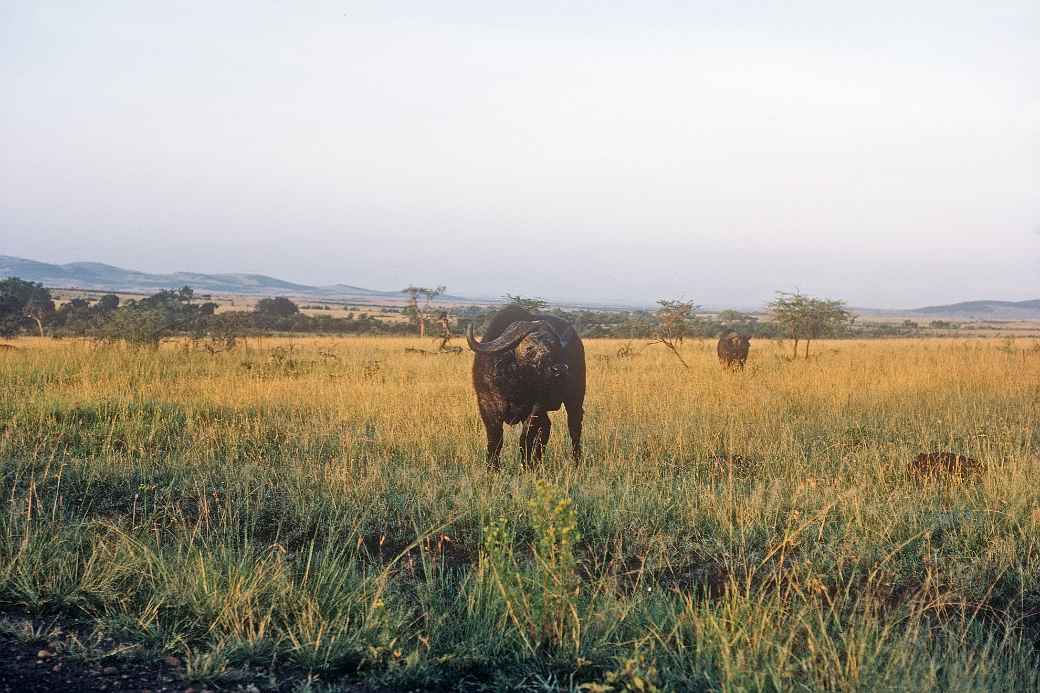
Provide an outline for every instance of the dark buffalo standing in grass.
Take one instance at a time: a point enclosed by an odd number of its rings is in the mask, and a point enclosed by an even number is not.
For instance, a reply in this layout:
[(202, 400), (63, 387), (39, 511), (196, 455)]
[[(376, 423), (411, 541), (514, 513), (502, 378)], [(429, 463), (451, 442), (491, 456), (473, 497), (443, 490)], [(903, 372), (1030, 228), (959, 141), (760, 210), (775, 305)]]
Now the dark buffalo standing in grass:
[(718, 358), (725, 368), (738, 369), (744, 369), (749, 352), (750, 342), (750, 336), (742, 335), (732, 331), (727, 331), (720, 337), (717, 347)]
[(503, 441), (503, 424), (523, 423), (521, 445), (524, 461), (540, 460), (551, 429), (548, 413), (565, 405), (574, 459), (580, 459), (583, 406), (586, 387), (586, 368), (583, 343), (571, 325), (562, 319), (547, 315), (534, 315), (519, 306), (511, 306), (502, 310), (493, 318), (479, 343), (474, 336), (472, 326), (467, 331), (467, 342), (474, 353), (473, 378), (480, 414), (487, 432), (487, 460), (490, 465), (497, 465)]

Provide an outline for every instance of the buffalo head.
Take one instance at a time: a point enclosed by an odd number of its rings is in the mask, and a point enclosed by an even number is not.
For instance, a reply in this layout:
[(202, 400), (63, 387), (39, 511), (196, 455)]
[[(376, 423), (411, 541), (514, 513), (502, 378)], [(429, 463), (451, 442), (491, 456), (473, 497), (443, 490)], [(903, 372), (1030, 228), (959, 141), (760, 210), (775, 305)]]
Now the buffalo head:
[(728, 340), (731, 347), (739, 352), (744, 352), (744, 354), (749, 347), (750, 341), (750, 336), (733, 333), (729, 335)]
[(547, 322), (538, 320), (532, 321), (519, 321), (512, 324), (500, 335), (491, 341), (479, 342), (474, 337), (472, 326), (467, 330), (467, 341), (470, 348), (475, 352), (482, 354), (503, 354), (513, 350), (517, 368), (530, 377), (548, 383), (566, 377), (569, 369), (563, 358), (563, 343), (560, 337)]

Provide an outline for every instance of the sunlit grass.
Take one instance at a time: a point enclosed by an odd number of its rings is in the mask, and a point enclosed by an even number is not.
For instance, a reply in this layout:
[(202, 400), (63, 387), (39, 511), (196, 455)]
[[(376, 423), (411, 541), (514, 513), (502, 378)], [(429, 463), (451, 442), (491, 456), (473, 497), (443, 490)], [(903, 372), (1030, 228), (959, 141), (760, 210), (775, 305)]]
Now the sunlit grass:
[[(811, 359), (790, 361), (790, 345), (756, 341), (745, 373), (722, 372), (709, 342), (688, 341), (682, 349), (689, 371), (659, 347), (619, 359), (620, 341), (590, 340), (584, 465), (572, 464), (561, 411), (543, 464), (521, 469), (512, 431), (502, 472), (488, 473), (483, 463), (484, 440), (469, 379), (469, 356), (405, 354), (419, 339), (262, 338), (215, 356), (170, 343), (157, 352), (94, 347), (87, 342), (22, 339), (0, 357), (0, 454), (6, 510), (0, 526), (0, 598), (5, 604), (97, 624), (185, 658), (191, 676), (208, 682), (245, 667), (273, 667), (285, 676), (333, 681), (363, 678), (394, 685), (561, 688), (589, 681), (621, 690), (635, 680), (669, 690), (907, 690), (1022, 690), (1036, 687), (1040, 628), (1040, 493), (1037, 488), (1040, 406), (1040, 351), (1033, 340), (822, 341)], [(977, 479), (922, 485), (907, 476), (906, 465), (918, 451), (965, 453), (986, 465)]]

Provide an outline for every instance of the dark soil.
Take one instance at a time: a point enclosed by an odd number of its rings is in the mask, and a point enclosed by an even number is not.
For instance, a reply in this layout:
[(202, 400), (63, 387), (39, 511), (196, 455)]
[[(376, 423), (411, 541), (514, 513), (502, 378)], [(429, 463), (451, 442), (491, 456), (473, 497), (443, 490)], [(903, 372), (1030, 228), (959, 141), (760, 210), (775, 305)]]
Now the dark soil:
[[(86, 662), (59, 652), (45, 641), (28, 642), (0, 633), (0, 693), (35, 693), (65, 691), (87, 693), (121, 691), (145, 692), (184, 691), (192, 687), (184, 682), (179, 671), (162, 660), (152, 661)], [(205, 689), (194, 688), (197, 693)]]
[[(6, 625), (17, 624), (25, 625), (28, 632), (49, 634), (36, 638), (14, 635), (8, 628), (0, 629), (0, 693), (111, 693), (116, 692), (139, 693), (261, 693), (291, 691), (304, 677), (303, 672), (281, 672), (273, 676), (269, 673), (253, 671), (228, 672), (228, 681), (206, 685), (193, 683), (185, 678), (183, 663), (178, 657), (144, 653), (130, 643), (106, 638), (85, 655), (70, 648), (76, 635), (83, 639), (90, 629), (74, 625), (68, 628), (58, 627), (55, 622), (8, 611), (0, 611), (0, 617)], [(374, 688), (362, 683), (344, 681), (337, 684), (335, 689), (347, 693), (389, 693), (388, 689)]]

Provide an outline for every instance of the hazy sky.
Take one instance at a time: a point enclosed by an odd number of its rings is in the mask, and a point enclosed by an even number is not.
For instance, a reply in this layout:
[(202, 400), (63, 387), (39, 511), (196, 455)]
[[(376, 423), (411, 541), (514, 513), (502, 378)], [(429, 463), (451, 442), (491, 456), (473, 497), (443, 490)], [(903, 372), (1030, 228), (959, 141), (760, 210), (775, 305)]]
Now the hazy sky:
[(54, 262), (93, 260), (149, 271), (252, 271), (306, 283), (342, 282), (382, 289), (445, 282), (453, 293), (497, 296), (505, 292), (587, 300), (685, 298), (708, 304), (756, 305), (784, 288), (843, 298), (855, 305), (901, 307), (974, 298), (1040, 298), (1040, 2), (981, 3), (955, 0), (844, 2), (501, 2), (440, 0), (436, 2), (58, 2), (5, 0), (0, 7), (0, 253)]

